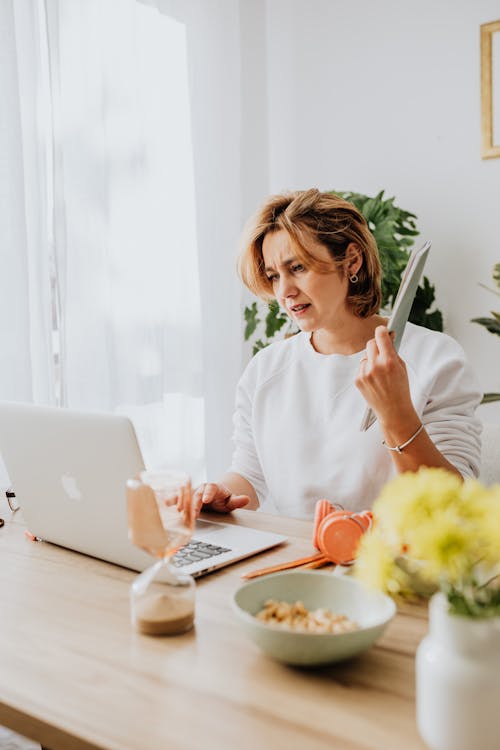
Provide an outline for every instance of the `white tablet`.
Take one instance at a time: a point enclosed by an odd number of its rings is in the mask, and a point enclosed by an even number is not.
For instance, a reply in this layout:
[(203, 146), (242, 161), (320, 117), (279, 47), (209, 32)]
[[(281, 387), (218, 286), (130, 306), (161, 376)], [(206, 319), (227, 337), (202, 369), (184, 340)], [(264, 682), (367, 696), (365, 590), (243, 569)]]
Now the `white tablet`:
[[(398, 351), (405, 328), (411, 309), (427, 257), (432, 243), (428, 241), (418, 249), (415, 248), (410, 255), (409, 261), (403, 274), (398, 293), (394, 302), (392, 312), (388, 324), (388, 331), (395, 331), (394, 342), (395, 350)], [(360, 427), (361, 431), (365, 431), (376, 421), (376, 417), (369, 406), (365, 413)]]

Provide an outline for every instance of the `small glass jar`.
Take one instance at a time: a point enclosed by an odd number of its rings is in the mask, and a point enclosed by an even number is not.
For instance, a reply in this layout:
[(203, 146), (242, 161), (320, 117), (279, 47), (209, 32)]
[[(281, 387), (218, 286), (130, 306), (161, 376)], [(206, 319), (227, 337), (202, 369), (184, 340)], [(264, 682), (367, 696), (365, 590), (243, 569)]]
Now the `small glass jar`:
[(143, 472), (140, 480), (135, 479), (127, 481), (127, 501), (129, 536), (133, 543), (158, 559), (153, 565), (138, 576), (131, 585), (131, 617), (134, 628), (139, 632), (149, 635), (173, 635), (185, 632), (193, 627), (195, 611), (195, 583), (193, 577), (181, 573), (172, 563), (173, 555), (190, 540), (194, 524), (194, 516), (191, 483), (188, 475), (167, 471)]
[(138, 632), (148, 635), (174, 635), (186, 632), (193, 627), (195, 614), (195, 582), (192, 576), (176, 573), (172, 576), (172, 566), (161, 559), (135, 579), (131, 586), (130, 595), (132, 625)]

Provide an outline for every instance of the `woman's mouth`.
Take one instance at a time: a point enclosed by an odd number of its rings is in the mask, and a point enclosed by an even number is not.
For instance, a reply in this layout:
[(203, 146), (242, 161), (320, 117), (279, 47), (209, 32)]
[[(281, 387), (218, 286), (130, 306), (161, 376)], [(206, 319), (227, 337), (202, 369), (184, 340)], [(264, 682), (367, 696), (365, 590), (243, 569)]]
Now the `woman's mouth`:
[(306, 313), (311, 304), (307, 303), (305, 304), (300, 304), (292, 306), (289, 309), (295, 317), (299, 317)]

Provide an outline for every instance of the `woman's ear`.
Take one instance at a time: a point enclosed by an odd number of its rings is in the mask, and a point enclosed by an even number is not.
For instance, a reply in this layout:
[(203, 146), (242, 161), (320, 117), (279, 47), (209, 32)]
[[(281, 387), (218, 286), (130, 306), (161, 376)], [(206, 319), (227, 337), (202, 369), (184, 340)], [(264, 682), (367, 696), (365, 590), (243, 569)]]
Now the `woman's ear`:
[(358, 273), (362, 266), (363, 260), (362, 254), (356, 243), (352, 242), (348, 246), (346, 251), (345, 260), (345, 266), (346, 274), (350, 276)]

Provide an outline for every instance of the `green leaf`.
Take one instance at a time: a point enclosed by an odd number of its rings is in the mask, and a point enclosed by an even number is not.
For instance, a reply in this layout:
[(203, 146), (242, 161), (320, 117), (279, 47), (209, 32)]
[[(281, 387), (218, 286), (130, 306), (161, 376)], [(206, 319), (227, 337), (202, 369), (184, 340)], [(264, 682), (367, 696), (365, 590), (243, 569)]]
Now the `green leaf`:
[(268, 304), (268, 312), (265, 321), (265, 334), (267, 338), (272, 338), (285, 324), (289, 319), (288, 317), (279, 306), (279, 305), (275, 299)]
[(370, 220), (374, 221), (374, 217), (372, 217), (372, 214), (375, 214), (377, 206), (376, 205), (375, 199), (368, 199), (363, 205), (362, 212), (368, 223)]
[(500, 401), (500, 393), (489, 392), (484, 394), (481, 402), (482, 404)]
[(432, 330), (443, 332), (443, 317), (441, 311), (436, 310), (430, 313), (426, 312), (422, 324), (423, 326)]
[(430, 283), (427, 277), (424, 275), (421, 285), (417, 289), (416, 297), (426, 309), (431, 306), (435, 299), (434, 287)]
[(244, 312), (244, 316), (246, 323), (244, 334), (245, 342), (249, 339), (255, 331), (260, 320), (258, 316), (257, 304), (254, 301), (250, 307), (245, 307)]
[(443, 320), (441, 312), (437, 310), (429, 313), (429, 308), (433, 305), (435, 298), (434, 286), (430, 284), (428, 278), (424, 277), (421, 285), (417, 289), (414, 301), (410, 313), (409, 318), (410, 322), (426, 327), (432, 330), (443, 331)]
[(253, 351), (252, 352), (253, 356), (259, 351), (264, 348), (268, 346), (270, 342), (264, 342), (260, 339), (259, 339), (254, 343), (253, 347)]
[(470, 321), (476, 323), (483, 326), (490, 332), (500, 336), (500, 322), (494, 318), (489, 318), (484, 317), (480, 318), (475, 318)]
[(500, 263), (498, 263), (494, 265), (492, 276), (498, 288), (500, 288)]

